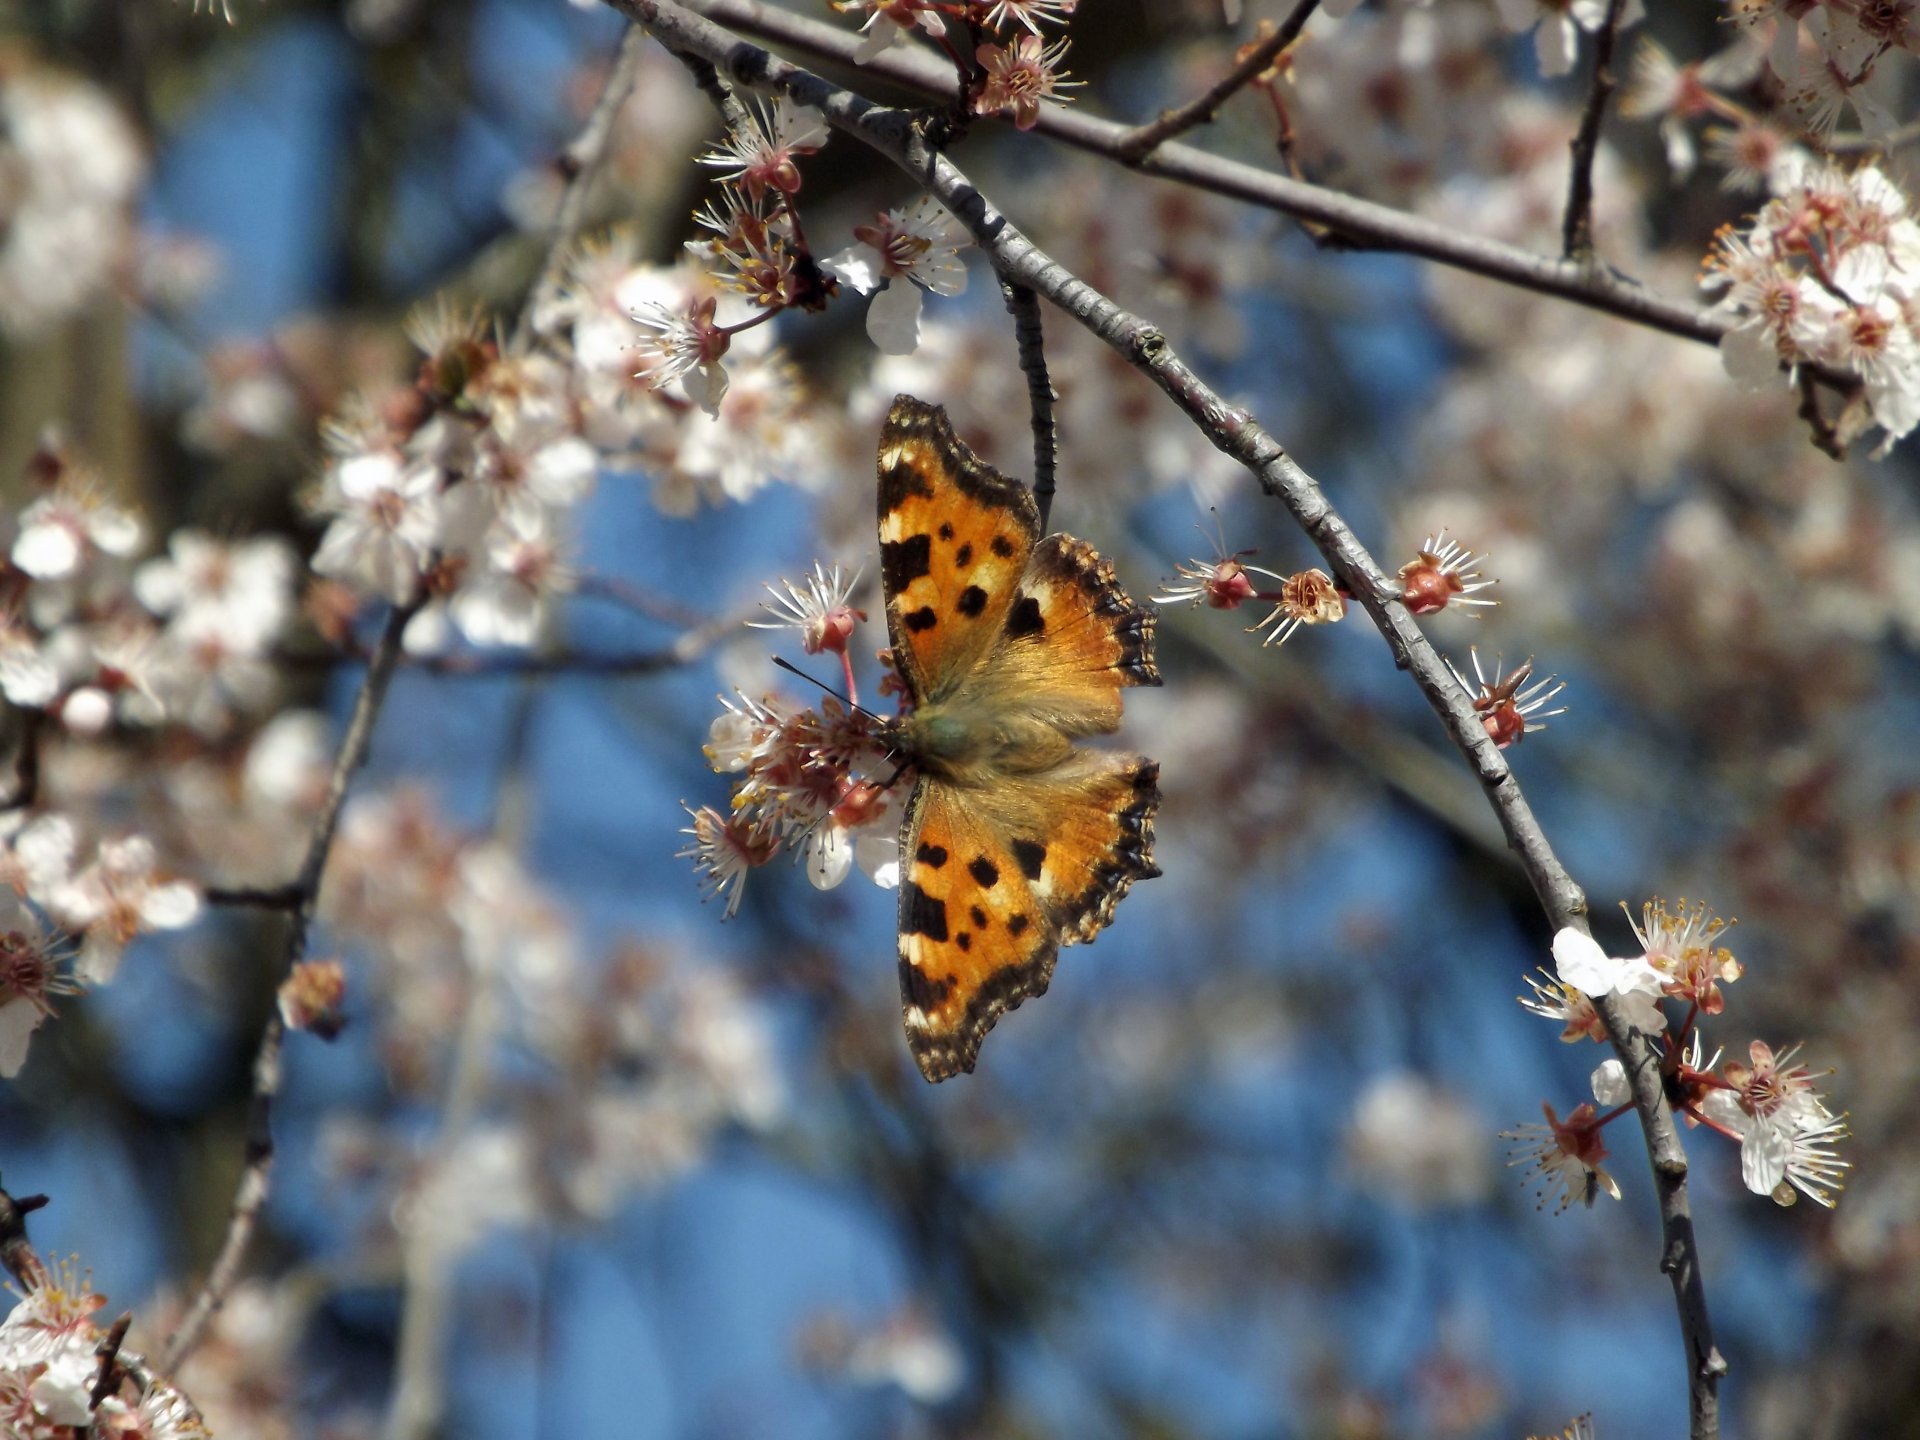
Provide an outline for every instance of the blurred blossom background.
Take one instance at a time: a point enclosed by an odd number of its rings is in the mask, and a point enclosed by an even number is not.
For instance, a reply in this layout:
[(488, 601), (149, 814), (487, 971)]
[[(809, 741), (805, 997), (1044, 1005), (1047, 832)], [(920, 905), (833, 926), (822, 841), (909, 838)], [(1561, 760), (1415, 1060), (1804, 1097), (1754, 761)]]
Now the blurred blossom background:
[[(1553, 1436), (1587, 1410), (1602, 1438), (1681, 1433), (1687, 1386), (1650, 1179), (1631, 1113), (1604, 1131), (1622, 1198), (1558, 1214), (1498, 1134), (1580, 1105), (1607, 1054), (1516, 1005), (1553, 938), (1475, 782), (1361, 611), (1263, 646), (1260, 607), (1159, 606), (1161, 689), (1128, 692), (1123, 743), (1161, 762), (1155, 879), (987, 1041), (978, 1073), (928, 1088), (900, 1034), (892, 893), (857, 863), (829, 890), (795, 843), (701, 904), (699, 810), (727, 810), (723, 707), (818, 705), (773, 656), (843, 679), (761, 607), (836, 565), (865, 621), (846, 647), (863, 700), (881, 678), (873, 447), (896, 392), (939, 402), (984, 459), (1031, 476), (1027, 389), (993, 272), (883, 159), (796, 116), (793, 204), (840, 293), (739, 332), (718, 375), (669, 344), (704, 297), (739, 323), (693, 212), (722, 202), (716, 110), (664, 49), (641, 46), (554, 284), (537, 285), (566, 185), (559, 157), (603, 95), (626, 27), (609, 9), (554, 1), (58, 0), (0, 20), (0, 472), (9, 483), (0, 672), (15, 779), (8, 876), (58, 943), (62, 982), (0, 1022), (0, 1180), (52, 1202), (30, 1220), (37, 1249), (78, 1260), (155, 1356), (218, 1251), (240, 1175), (261, 1028), (288, 1016), (270, 1193), (244, 1274), (177, 1382), (219, 1437), (843, 1436)], [(1593, 180), (1597, 256), (1660, 296), (1727, 315), (1744, 337), (1715, 348), (1475, 275), (1358, 246), (982, 119), (950, 153), (1037, 244), (1150, 322), (1285, 443), (1390, 571), (1448, 537), (1498, 586), (1420, 621), (1454, 666), (1558, 676), (1557, 715), (1506, 754), (1614, 955), (1635, 945), (1620, 903), (1706, 901), (1746, 971), (1703, 1025), (1708, 1051), (1793, 1046), (1853, 1131), (1838, 1208), (1781, 1207), (1743, 1187), (1739, 1146), (1705, 1128), (1685, 1131), (1729, 1435), (1920, 1436), (1920, 1166), (1912, 1033), (1920, 992), (1920, 532), (1912, 438), (1920, 364), (1907, 293), (1916, 70), (1902, 21), (1869, 57), (1845, 7), (1795, 26), (1764, 6), (1706, 7), (1629, 25)], [(1554, 257), (1594, 37), (1580, 7), (1370, 0), (1313, 17), (1272, 84), (1237, 95), (1193, 143)], [(1042, 305), (1061, 439), (1054, 526), (1091, 541), (1139, 602), (1235, 552), (1282, 576), (1321, 562), (1284, 513), (1113, 352)], [(1199, 93), (1284, 6), (1265, 0), (1086, 0), (1063, 26), (1074, 107), (1135, 122)], [(1775, 331), (1729, 246), (1828, 149), (1883, 224), (1871, 304), (1835, 239), (1798, 295), (1834, 329)], [(294, 880), (388, 603), (423, 600), (333, 845), (298, 999), (279, 1002), (287, 917), (230, 893)], [(1810, 426), (1780, 359), (1851, 371), (1866, 397)], [(878, 288), (887, 233), (923, 238), (938, 267)], [(795, 7), (851, 36), (868, 15)], [(823, 66), (856, 90), (901, 99), (848, 66)]]

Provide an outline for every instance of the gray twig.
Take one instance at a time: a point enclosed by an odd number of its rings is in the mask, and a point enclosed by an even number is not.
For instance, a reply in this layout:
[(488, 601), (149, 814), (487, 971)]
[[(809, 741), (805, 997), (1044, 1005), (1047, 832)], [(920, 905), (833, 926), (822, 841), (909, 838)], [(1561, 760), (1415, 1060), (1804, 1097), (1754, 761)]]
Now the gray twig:
[[(1587, 900), (1552, 848), (1514, 777), (1461, 688), (1399, 598), (1400, 586), (1386, 574), (1336, 511), (1319, 485), (1248, 412), (1225, 401), (1181, 360), (1160, 331), (1080, 280), (1033, 244), (946, 159), (932, 150), (904, 112), (886, 109), (747, 43), (670, 0), (609, 0), (610, 4), (654, 32), (669, 48), (701, 54), (740, 84), (785, 92), (899, 165), (963, 223), (1003, 278), (1029, 287), (1071, 316), (1145, 374), (1183, 410), (1212, 444), (1247, 468), (1265, 492), (1282, 502), (1384, 637), (1398, 666), (1410, 674), (1478, 779), (1552, 926), (1587, 928)], [(1663, 1226), (1661, 1269), (1670, 1276), (1688, 1361), (1691, 1440), (1714, 1440), (1719, 1434), (1717, 1384), (1726, 1364), (1714, 1346), (1686, 1189), (1687, 1160), (1661, 1085), (1660, 1058), (1645, 1035), (1627, 1025), (1618, 1002), (1607, 996), (1595, 1002), (1631, 1081), (1657, 1187)]]

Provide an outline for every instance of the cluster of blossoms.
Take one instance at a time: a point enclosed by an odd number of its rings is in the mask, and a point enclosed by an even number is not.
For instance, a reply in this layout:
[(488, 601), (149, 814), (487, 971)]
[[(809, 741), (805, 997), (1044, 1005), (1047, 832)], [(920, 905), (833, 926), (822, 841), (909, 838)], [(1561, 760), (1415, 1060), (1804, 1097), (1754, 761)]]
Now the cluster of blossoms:
[(54, 715), (71, 734), (94, 737), (117, 725), (150, 728), (172, 721), (210, 738), (225, 734), (237, 718), (267, 710), (277, 695), (271, 655), (292, 617), (296, 562), (290, 547), (276, 538), (227, 542), (190, 528), (173, 534), (167, 555), (132, 565), (146, 532), (138, 517), (112, 500), (102, 480), (80, 465), (61, 443), (48, 438), (27, 461), (27, 479), (37, 496), (16, 516), (0, 579), (0, 691), (15, 706)]
[(1872, 81), (1881, 61), (1890, 54), (1920, 50), (1920, 19), (1904, 4), (1848, 3), (1804, 5), (1792, 0), (1729, 0), (1730, 19), (1762, 41), (1771, 28), (1767, 58), (1785, 85), (1786, 98), (1808, 129), (1821, 137), (1830, 135), (1849, 108), (1870, 137), (1886, 139), (1897, 126), (1893, 116), (1873, 93)]
[[(95, 743), (168, 728), (203, 747), (224, 746), (279, 699), (276, 650), (294, 619), (297, 560), (280, 539), (223, 540), (190, 528), (173, 533), (166, 553), (138, 562), (145, 527), (57, 442), (46, 441), (26, 467), (34, 496), (8, 525), (0, 585), (0, 695), (29, 718), (17, 735), (17, 773), (0, 814), (6, 849), (0, 855), (0, 1075), (19, 1072), (34, 1031), (54, 1012), (55, 997), (112, 981), (125, 946), (137, 935), (189, 926), (202, 910), (197, 887), (169, 875), (154, 840), (129, 826), (130, 790), (114, 782), (112, 765), (81, 763), (79, 755), (112, 753)], [(197, 772), (183, 754), (168, 780), (186, 788)], [(69, 784), (72, 768), (100, 783)]]
[(445, 647), (451, 625), (473, 644), (529, 647), (541, 636), (556, 597), (571, 591), (577, 577), (567, 558), (574, 509), (593, 491), (599, 469), (595, 449), (579, 436), (571, 373), (563, 363), (536, 352), (504, 354), (479, 317), (441, 309), (417, 316), (409, 331), (424, 355), (416, 384), (378, 404), (363, 399), (331, 423), (325, 436), (330, 454), (313, 508), (329, 522), (312, 561), (314, 570), (365, 595), (420, 607), (406, 634), (409, 649), (430, 651)]
[[(855, 58), (864, 64), (889, 47), (906, 43), (916, 30), (937, 43), (957, 65), (969, 114), (1009, 116), (1019, 129), (1031, 129), (1038, 121), (1040, 102), (1058, 97), (1078, 83), (1065, 79), (1062, 67), (1067, 41), (1046, 42), (1042, 26), (1066, 24), (1080, 0), (830, 0), (836, 10), (866, 15), (864, 37)], [(956, 46), (955, 37), (984, 37), (969, 56)]]
[(766, 354), (767, 342), (758, 329), (786, 309), (822, 310), (844, 284), (873, 299), (867, 318), (868, 333), (883, 354), (908, 355), (919, 345), (923, 292), (952, 295), (965, 290), (966, 272), (956, 253), (966, 237), (955, 221), (929, 196), (854, 228), (854, 244), (821, 259), (810, 246), (795, 200), (804, 182), (797, 161), (824, 146), (829, 133), (820, 110), (782, 98), (743, 106), (741, 123), (700, 161), (719, 172), (720, 194), (697, 210), (694, 220), (708, 234), (685, 247), (701, 273), (674, 293), (647, 294), (629, 279), (625, 287), (626, 314), (648, 332), (632, 350), (640, 365), (632, 377), (653, 390), (675, 382), (687, 399), (717, 420), (731, 383), (727, 362), (743, 351), (749, 362)]
[[(527, 1224), (550, 1214), (604, 1216), (635, 1190), (691, 1169), (726, 1126), (765, 1128), (780, 1119), (786, 1104), (767, 1024), (757, 1004), (727, 972), (715, 966), (682, 965), (657, 948), (624, 947), (599, 960), (587, 954), (562, 905), (497, 840), (461, 834), (417, 790), (355, 799), (344, 812), (320, 912), (332, 935), (351, 951), (380, 957), (366, 969), (389, 1078), (403, 1093), (434, 1085), (451, 1061), (447, 1014), (472, 1016), (460, 1041), (475, 1064), (475, 1120), (432, 1155), (353, 1118), (339, 1120), (329, 1141), (334, 1167), (385, 1186), (401, 1236), (450, 1259), (498, 1226)], [(544, 1061), (538, 1080), (507, 1059), (508, 1053)], [(324, 999), (330, 976), (315, 976)]]
[(1908, 200), (1877, 166), (1864, 165), (1850, 172), (1830, 162), (1787, 167), (1771, 199), (1744, 230), (1722, 229), (1706, 267), (1702, 285), (1724, 292), (1714, 309), (1734, 322), (1720, 346), (1729, 375), (1752, 389), (1776, 383), (1783, 366), (1821, 365), (1857, 376), (1867, 411), (1843, 429), (1843, 441), (1871, 422), (1896, 440), (1920, 424), (1920, 341), (1914, 330), (1920, 299), (1920, 227), (1911, 216)]
[[(1704, 1126), (1740, 1145), (1742, 1178), (1748, 1189), (1790, 1206), (1799, 1192), (1830, 1208), (1849, 1168), (1833, 1148), (1849, 1134), (1844, 1116), (1833, 1115), (1815, 1086), (1818, 1075), (1796, 1062), (1798, 1045), (1777, 1053), (1760, 1039), (1749, 1042), (1747, 1062), (1704, 1058), (1699, 1018), (1720, 1014), (1726, 1002), (1722, 987), (1740, 978), (1744, 967), (1720, 941), (1729, 925), (1700, 904), (1669, 909), (1655, 898), (1631, 924), (1640, 951), (1627, 957), (1610, 957), (1588, 934), (1566, 927), (1554, 939), (1555, 974), (1527, 978), (1533, 994), (1520, 1000), (1527, 1009), (1560, 1025), (1564, 1043), (1608, 1039), (1595, 999), (1612, 996), (1627, 1027), (1658, 1040), (1668, 1103), (1692, 1126)], [(1577, 1197), (1590, 1204), (1600, 1191), (1619, 1199), (1619, 1187), (1599, 1163), (1607, 1156), (1601, 1128), (1632, 1109), (1631, 1088), (1620, 1060), (1609, 1059), (1590, 1078), (1595, 1102), (1584, 1102), (1563, 1120), (1551, 1105), (1543, 1105), (1546, 1124), (1525, 1126), (1505, 1136), (1516, 1142), (1514, 1164), (1528, 1164), (1541, 1185), (1542, 1203), (1557, 1190), (1562, 1211)], [(1670, 1031), (1662, 1001), (1686, 1002), (1680, 1025)]]
[[(205, 1440), (209, 1433), (194, 1405), (172, 1384), (149, 1374), (137, 1357), (123, 1353), (95, 1317), (106, 1302), (71, 1265), (49, 1266), (27, 1253), (15, 1261), (27, 1291), (0, 1325), (0, 1430), (15, 1440)], [(20, 1206), (31, 1208), (45, 1197), (28, 1197)]]
[(0, 56), (0, 329), (17, 336), (33, 335), (80, 310), (132, 267), (135, 202), (146, 171), (146, 159), (136, 130), (104, 91), (82, 80), (30, 62), (11, 52)]
[[(724, 898), (727, 916), (737, 913), (748, 874), (784, 851), (796, 851), (811, 882), (822, 891), (839, 885), (857, 863), (879, 886), (898, 885), (898, 786), (886, 783), (900, 768), (891, 761), (882, 722), (858, 704), (848, 646), (856, 623), (866, 617), (848, 603), (859, 578), (816, 566), (804, 588), (787, 585), (785, 595), (775, 591), (774, 619), (762, 626), (795, 629), (807, 653), (840, 655), (849, 703), (828, 697), (818, 709), (792, 707), (774, 697), (723, 703), (723, 712), (713, 723), (705, 753), (715, 772), (738, 775), (728, 815), (711, 807), (689, 808), (691, 844), (679, 854), (693, 860), (709, 893)], [(890, 675), (882, 684), (882, 693), (898, 689)]]

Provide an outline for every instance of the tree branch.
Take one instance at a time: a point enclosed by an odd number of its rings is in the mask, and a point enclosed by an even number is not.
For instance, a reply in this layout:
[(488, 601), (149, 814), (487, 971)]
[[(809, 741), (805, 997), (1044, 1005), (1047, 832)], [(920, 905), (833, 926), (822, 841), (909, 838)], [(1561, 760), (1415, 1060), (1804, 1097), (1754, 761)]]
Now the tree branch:
[[(1472, 706), (1399, 598), (1400, 586), (1385, 573), (1336, 511), (1320, 487), (1248, 413), (1217, 394), (1175, 354), (1162, 332), (1081, 281), (1034, 245), (947, 160), (931, 150), (906, 113), (881, 107), (734, 37), (671, 0), (607, 0), (650, 30), (670, 49), (700, 54), (739, 83), (785, 92), (899, 165), (961, 221), (1004, 279), (1043, 294), (1151, 379), (1183, 410), (1212, 444), (1247, 468), (1266, 493), (1281, 501), (1378, 628), (1400, 668), (1410, 673), (1483, 788), (1553, 927), (1587, 928), (1587, 898), (1556, 856), (1515, 779)], [(1663, 1225), (1661, 1268), (1671, 1278), (1688, 1364), (1692, 1440), (1715, 1440), (1718, 1434), (1717, 1381), (1726, 1368), (1713, 1343), (1686, 1192), (1687, 1161), (1661, 1085), (1660, 1059), (1646, 1036), (1626, 1025), (1619, 1003), (1608, 996), (1595, 1002), (1629, 1076), (1658, 1191)]]
[(1020, 368), (1027, 379), (1034, 450), (1034, 478), (1032, 487), (1038, 508), (1041, 532), (1047, 532), (1056, 481), (1057, 437), (1053, 408), (1056, 397), (1050, 378), (1043, 346), (1043, 328), (1037, 300), (1032, 290), (1002, 277), (1000, 283), (1001, 293), (1013, 321)]
[(1568, 198), (1563, 219), (1563, 258), (1590, 265), (1593, 259), (1591, 216), (1593, 197), (1592, 175), (1605, 111), (1616, 85), (1612, 62), (1624, 0), (1610, 0), (1594, 42), (1594, 67), (1588, 98), (1571, 149), (1572, 158)]
[(547, 250), (513, 331), (512, 344), (516, 350), (527, 342), (535, 317), (557, 298), (568, 256), (582, 222), (590, 179), (606, 154), (618, 113), (634, 86), (644, 48), (644, 35), (631, 28), (624, 36), (609, 75), (582, 130), (558, 156), (556, 164), (565, 184), (550, 230)]
[[(209, 1273), (162, 1353), (161, 1371), (172, 1374), (196, 1348), (238, 1276), (267, 1197), (275, 1154), (270, 1113), (279, 1088), (285, 1024), (276, 1002), (265, 1025), (256, 1054), (242, 1171), (222, 1244)], [(424, 603), (423, 599), (393, 609), (371, 658), (293, 889), (297, 900), (291, 906), (279, 970), (283, 978), (304, 958), (322, 879), (350, 782), (368, 755), (374, 724), (400, 659), (403, 630)]]
[(1253, 46), (1231, 70), (1197, 99), (1175, 110), (1163, 111), (1155, 121), (1135, 126), (1116, 141), (1117, 156), (1129, 164), (1137, 164), (1166, 141), (1200, 125), (1212, 122), (1226, 101), (1257, 78), (1295, 41), (1317, 8), (1320, 0), (1300, 0), (1274, 33)]
[[(1342, 194), (1171, 141), (1131, 165), (1142, 174), (1181, 183), (1332, 229), (1375, 249), (1408, 254), (1561, 299), (1681, 337), (1717, 346), (1729, 324), (1706, 310), (1664, 298), (1608, 272), (1465, 233), (1394, 208)], [(851, 66), (859, 36), (754, 0), (688, 0), (683, 9), (745, 33), (773, 40), (809, 56)], [(1035, 132), (1125, 164), (1119, 145), (1134, 128), (1053, 104), (1042, 105)], [(952, 98), (951, 69), (930, 55), (895, 46), (858, 68), (864, 75), (944, 101)]]

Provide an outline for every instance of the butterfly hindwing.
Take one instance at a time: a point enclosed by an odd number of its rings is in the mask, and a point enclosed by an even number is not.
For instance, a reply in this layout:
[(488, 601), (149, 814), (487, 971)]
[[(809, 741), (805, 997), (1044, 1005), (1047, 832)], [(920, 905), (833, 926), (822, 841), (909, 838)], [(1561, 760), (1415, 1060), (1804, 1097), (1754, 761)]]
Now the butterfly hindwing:
[(1137, 757), (1085, 752), (1052, 771), (1003, 786), (990, 797), (936, 780), (921, 780), (912, 797), (902, 831), (903, 865), (899, 910), (899, 959), (903, 1015), (910, 1047), (925, 1077), (935, 1082), (972, 1069), (982, 1041), (1000, 1015), (1048, 987), (1059, 945), (1089, 941), (1107, 924), (1132, 881), (1160, 874), (1152, 859), (1152, 818), (1158, 801), (1157, 764)]
[(902, 875), (899, 900), (899, 968), (903, 1018), (909, 1047), (925, 1078), (935, 1082), (972, 1070), (982, 1038), (1001, 1014), (1048, 987), (1059, 942), (1057, 931), (1020, 869), (1009, 840), (989, 831), (961, 788), (925, 778), (916, 787), (902, 830)]
[(1122, 711), (1121, 687), (1161, 683), (1151, 650), (1156, 617), (1136, 606), (1118, 584), (1112, 566), (1086, 543), (1061, 533), (1046, 537), (1034, 549), (1007, 615), (1001, 643), (989, 652), (974, 683), (981, 691), (1046, 715), (1057, 730), (1074, 737), (1110, 732), (1118, 727)]
[(904, 395), (894, 399), (878, 454), (881, 573), (890, 637), (898, 669), (917, 701), (960, 683), (1001, 634), (1039, 533), (1039, 514), (1028, 488), (979, 461), (954, 432), (943, 409)]

